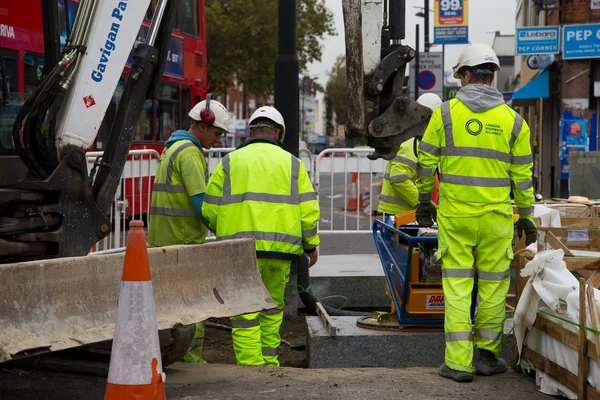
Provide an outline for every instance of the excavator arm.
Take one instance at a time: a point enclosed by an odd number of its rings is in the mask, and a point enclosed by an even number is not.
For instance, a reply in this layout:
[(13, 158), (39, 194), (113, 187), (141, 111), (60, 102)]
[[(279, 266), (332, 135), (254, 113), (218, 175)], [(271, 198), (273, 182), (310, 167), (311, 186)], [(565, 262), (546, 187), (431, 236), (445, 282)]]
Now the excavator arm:
[(382, 158), (389, 160), (393, 158), (404, 141), (421, 134), (425, 129), (432, 114), (431, 110), (404, 96), (404, 83), (407, 64), (416, 56), (415, 50), (400, 43), (405, 37), (405, 0), (343, 0), (343, 7), (346, 47), (348, 121), (346, 125), (346, 137), (366, 137), (369, 145), (376, 150), (368, 157), (372, 159)]
[(155, 98), (167, 57), (171, 31), (171, 16), (177, 6), (177, 0), (158, 0), (146, 41), (138, 44), (133, 53), (132, 64), (95, 181), (89, 182), (85, 152), (93, 144), (151, 0), (81, 0), (75, 21), (59, 63), (55, 65), (21, 107), (13, 128), (13, 140), (17, 153), (28, 169), (27, 177), (12, 187), (0, 188), (0, 263), (49, 258), (86, 255), (94, 244), (111, 232), (110, 209), (121, 178), (135, 130), (135, 125), (146, 99)]

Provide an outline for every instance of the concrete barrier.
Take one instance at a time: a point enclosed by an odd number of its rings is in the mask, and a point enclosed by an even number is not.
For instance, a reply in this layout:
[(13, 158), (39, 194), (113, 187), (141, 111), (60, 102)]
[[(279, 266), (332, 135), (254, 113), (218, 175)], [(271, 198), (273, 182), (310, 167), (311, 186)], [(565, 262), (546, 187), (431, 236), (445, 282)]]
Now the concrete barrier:
[[(124, 253), (117, 253), (9, 264), (0, 267), (0, 281), (2, 285), (0, 292), (0, 362), (29, 355), (59, 350), (111, 339), (114, 330)], [(256, 263), (254, 239), (238, 239), (201, 245), (175, 246), (148, 249), (157, 319), (159, 329), (191, 324), (212, 317), (225, 317), (276, 307), (263, 284)]]

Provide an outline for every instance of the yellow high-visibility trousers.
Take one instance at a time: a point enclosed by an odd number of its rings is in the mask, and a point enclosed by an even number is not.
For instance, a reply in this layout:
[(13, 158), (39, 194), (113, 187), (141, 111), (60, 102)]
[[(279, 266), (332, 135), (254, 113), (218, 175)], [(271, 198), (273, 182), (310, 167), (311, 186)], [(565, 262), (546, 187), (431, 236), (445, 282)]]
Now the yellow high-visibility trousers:
[(205, 333), (205, 322), (200, 322), (195, 324), (195, 332), (191, 343), (187, 353), (184, 358), (184, 362), (195, 363), (206, 363), (202, 356), (203, 352), (204, 339)]
[[(506, 317), (505, 306), (510, 283), (509, 265), (513, 258), (512, 243), (514, 229), (512, 216), (495, 213), (490, 213), (478, 217), (449, 218), (438, 214), (439, 238), (438, 258), (442, 263), (442, 281), (445, 300), (445, 364), (456, 371), (475, 372), (472, 365), (473, 355), (473, 346), (490, 351), (497, 357), (500, 352), (504, 321)], [(470, 312), (475, 273), (478, 279), (479, 303), (474, 330), (472, 328)], [(476, 250), (476, 260), (472, 251)]]
[(265, 286), (278, 308), (255, 313), (245, 314), (230, 318), (232, 325), (232, 339), (238, 365), (256, 365), (279, 366), (278, 353), (281, 340), (279, 330), (283, 320), (284, 296), (286, 285), (289, 280), (291, 261), (259, 258), (257, 262), (259, 270)]

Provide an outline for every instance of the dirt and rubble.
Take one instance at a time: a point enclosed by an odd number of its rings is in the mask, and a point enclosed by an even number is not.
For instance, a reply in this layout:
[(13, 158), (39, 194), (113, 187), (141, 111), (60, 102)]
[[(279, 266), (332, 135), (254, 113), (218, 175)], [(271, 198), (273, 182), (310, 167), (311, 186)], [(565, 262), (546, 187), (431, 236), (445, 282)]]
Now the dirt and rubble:
[[(281, 368), (258, 368), (236, 366), (230, 332), (212, 327), (207, 328), (205, 336), (205, 357), (209, 364), (197, 364), (177, 363), (166, 368), (167, 380), (167, 398), (173, 400), (218, 399), (340, 399), (344, 400), (362, 398), (396, 399), (400, 398), (423, 399), (441, 398), (446, 399), (544, 399), (549, 397), (537, 392), (534, 379), (512, 371), (499, 376), (489, 377), (477, 377), (473, 383), (459, 384), (439, 377), (435, 368), (386, 369), (382, 368), (358, 369), (308, 369), (305, 345), (306, 333), (305, 316), (301, 314), (295, 317), (285, 317), (281, 332), (284, 342), (280, 350)], [(81, 399), (90, 400), (103, 398), (107, 377), (64, 373), (27, 369), (0, 368), (0, 400), (24, 399), (45, 400)], [(209, 320), (218, 325), (229, 325), (228, 318)]]

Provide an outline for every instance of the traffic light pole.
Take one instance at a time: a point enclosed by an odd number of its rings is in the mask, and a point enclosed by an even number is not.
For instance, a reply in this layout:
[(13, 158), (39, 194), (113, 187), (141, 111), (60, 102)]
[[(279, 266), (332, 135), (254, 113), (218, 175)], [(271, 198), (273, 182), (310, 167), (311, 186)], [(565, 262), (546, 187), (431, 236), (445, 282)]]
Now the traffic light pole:
[(286, 133), (283, 143), (286, 149), (296, 156), (299, 156), (299, 94), (298, 75), (299, 71), (298, 62), (296, 54), (296, 1), (284, 0), (278, 0), (278, 53), (275, 63), (275, 83), (274, 87), (275, 107), (279, 110), (283, 117), (286, 125)]

